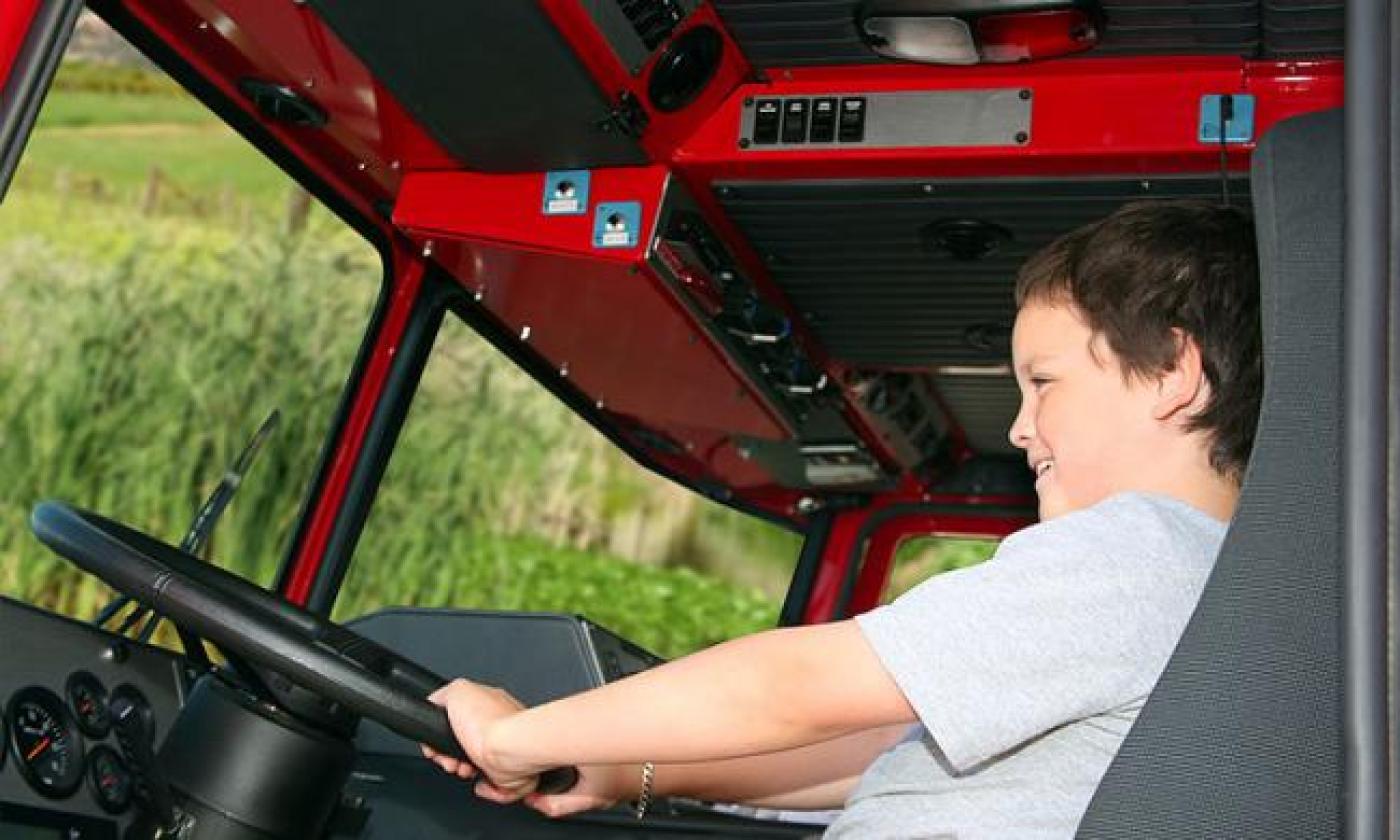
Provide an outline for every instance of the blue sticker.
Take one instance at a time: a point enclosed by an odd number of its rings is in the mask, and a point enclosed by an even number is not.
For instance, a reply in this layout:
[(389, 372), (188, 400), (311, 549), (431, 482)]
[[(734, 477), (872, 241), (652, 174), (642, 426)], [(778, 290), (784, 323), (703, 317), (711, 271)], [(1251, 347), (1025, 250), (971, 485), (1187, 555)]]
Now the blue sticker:
[[(1253, 139), (1254, 114), (1255, 99), (1253, 95), (1243, 94), (1230, 94), (1230, 117), (1225, 121), (1224, 132), (1224, 142), (1229, 143), (1247, 143)], [(1219, 144), (1221, 140), (1221, 117), (1222, 95), (1207, 95), (1202, 97), (1198, 130), (1199, 134), (1198, 138), (1201, 143)]]
[(587, 212), (590, 174), (587, 170), (566, 170), (547, 172), (545, 178), (542, 212), (546, 215), (582, 215)]
[(641, 202), (631, 202), (600, 203), (596, 208), (593, 230), (593, 247), (598, 248), (633, 248), (638, 244), (641, 226)]

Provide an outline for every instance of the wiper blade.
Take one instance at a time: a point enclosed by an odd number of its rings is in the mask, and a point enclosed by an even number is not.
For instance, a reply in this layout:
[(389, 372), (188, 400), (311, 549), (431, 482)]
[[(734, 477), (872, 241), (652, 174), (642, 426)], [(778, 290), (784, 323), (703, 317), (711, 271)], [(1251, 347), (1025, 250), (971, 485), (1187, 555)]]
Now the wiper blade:
[[(207, 544), (213, 529), (241, 485), (242, 481), (265, 442), (280, 421), (280, 409), (274, 408), (263, 422), (197, 513), (179, 546), (182, 551), (197, 557)], [(106, 605), (93, 620), (93, 626), (101, 627), (124, 609), (133, 599), (122, 594)], [(198, 637), (181, 630), (179, 635), (188, 655), (207, 665), (209, 660)], [(144, 618), (150, 610), (139, 606), (129, 614), (118, 629), (118, 634), (123, 635)], [(160, 615), (151, 615), (136, 639), (143, 643), (148, 641), (161, 620)]]

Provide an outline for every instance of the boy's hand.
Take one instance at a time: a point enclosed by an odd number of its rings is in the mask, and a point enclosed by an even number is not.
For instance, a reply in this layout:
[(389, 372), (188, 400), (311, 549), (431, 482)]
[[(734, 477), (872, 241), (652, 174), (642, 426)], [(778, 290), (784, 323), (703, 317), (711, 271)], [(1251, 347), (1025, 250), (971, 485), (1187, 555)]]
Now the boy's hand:
[(467, 762), (440, 754), (425, 745), (421, 747), (423, 754), (446, 772), (467, 780), (481, 774), (474, 789), (478, 796), (499, 803), (515, 802), (533, 792), (539, 779), (535, 770), (505, 768), (492, 761), (486, 746), (486, 733), (495, 722), (522, 711), (524, 707), (506, 691), (459, 678), (438, 689), (427, 699), (446, 710), (454, 734), (469, 758)]
[(579, 780), (569, 791), (558, 794), (531, 793), (524, 798), (524, 804), (548, 817), (561, 817), (581, 812), (609, 807), (626, 798), (635, 795), (640, 782), (640, 768), (635, 765), (597, 765), (579, 767)]

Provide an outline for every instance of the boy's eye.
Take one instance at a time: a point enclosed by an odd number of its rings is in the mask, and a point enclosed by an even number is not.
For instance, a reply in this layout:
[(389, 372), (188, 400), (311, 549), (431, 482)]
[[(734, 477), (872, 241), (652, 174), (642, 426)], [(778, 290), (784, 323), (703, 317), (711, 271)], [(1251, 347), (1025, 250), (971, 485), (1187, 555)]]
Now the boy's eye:
[(1032, 386), (1038, 388), (1050, 382), (1051, 381), (1049, 377), (1041, 376), (1032, 376), (1028, 379)]

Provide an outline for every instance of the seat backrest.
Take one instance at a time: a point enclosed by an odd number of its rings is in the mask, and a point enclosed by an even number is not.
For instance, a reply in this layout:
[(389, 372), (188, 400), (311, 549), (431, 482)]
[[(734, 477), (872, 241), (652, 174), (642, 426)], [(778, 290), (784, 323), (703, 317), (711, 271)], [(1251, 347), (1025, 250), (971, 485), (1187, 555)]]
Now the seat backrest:
[(1077, 836), (1086, 840), (1217, 837), (1316, 840), (1338, 836), (1342, 823), (1341, 441), (1342, 335), (1343, 120), (1340, 110), (1294, 118), (1277, 125), (1262, 139), (1253, 157), (1252, 186), (1260, 255), (1265, 387), (1255, 445), (1238, 508), (1201, 601), (1170, 663), (1093, 799)]

